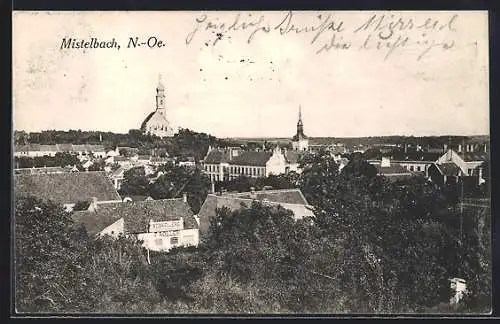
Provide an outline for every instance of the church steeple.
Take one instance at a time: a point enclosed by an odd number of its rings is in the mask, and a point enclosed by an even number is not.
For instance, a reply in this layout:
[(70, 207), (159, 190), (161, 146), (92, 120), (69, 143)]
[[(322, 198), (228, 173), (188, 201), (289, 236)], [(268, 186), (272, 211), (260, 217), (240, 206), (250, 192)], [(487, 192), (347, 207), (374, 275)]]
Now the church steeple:
[(302, 132), (303, 132), (303, 125), (301, 111), (301, 107), (299, 104), (299, 110), (297, 126), (297, 133)]
[(303, 124), (301, 111), (301, 107), (299, 104), (299, 110), (297, 126), (297, 132), (295, 137), (298, 138), (306, 138), (305, 133), (304, 135)]
[(161, 75), (161, 73), (159, 76), (158, 85), (156, 89), (157, 94), (156, 95), (156, 110), (163, 115), (165, 115), (165, 100), (164, 85), (162, 84)]
[(293, 136), (292, 141), (292, 145), (295, 150), (307, 150), (308, 148), (308, 141), (307, 137), (304, 133), (302, 117), (301, 111), (301, 107), (299, 104), (299, 110), (296, 134)]

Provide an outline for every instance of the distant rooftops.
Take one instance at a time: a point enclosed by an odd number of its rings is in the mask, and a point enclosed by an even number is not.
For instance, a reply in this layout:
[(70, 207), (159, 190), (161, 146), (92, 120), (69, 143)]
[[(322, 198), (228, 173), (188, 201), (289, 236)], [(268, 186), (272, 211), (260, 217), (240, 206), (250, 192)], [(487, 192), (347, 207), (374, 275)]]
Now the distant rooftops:
[(103, 145), (81, 144), (82, 145), (70, 144), (56, 144), (52, 145), (32, 144), (28, 144), (26, 145), (17, 145), (13, 148), (15, 152), (105, 152), (105, 149)]

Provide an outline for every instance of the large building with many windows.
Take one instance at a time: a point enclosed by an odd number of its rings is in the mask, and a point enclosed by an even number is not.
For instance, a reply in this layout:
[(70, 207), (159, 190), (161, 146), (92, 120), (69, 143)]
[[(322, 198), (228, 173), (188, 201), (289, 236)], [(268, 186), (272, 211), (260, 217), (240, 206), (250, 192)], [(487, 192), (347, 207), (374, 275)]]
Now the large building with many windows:
[(286, 173), (290, 171), (298, 171), (298, 157), (296, 152), (291, 152), (277, 147), (271, 151), (246, 151), (237, 147), (209, 149), (204, 159), (204, 171), (212, 181), (220, 181), (231, 180), (241, 176), (254, 177), (252, 178), (266, 177), (272, 174), (276, 175)]

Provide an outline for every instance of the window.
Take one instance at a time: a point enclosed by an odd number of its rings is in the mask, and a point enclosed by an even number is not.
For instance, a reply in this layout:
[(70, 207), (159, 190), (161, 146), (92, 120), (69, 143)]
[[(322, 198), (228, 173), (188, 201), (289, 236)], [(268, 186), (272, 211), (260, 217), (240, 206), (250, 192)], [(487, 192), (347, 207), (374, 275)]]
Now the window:
[(414, 166), (410, 166), (410, 171), (414, 171)]
[(417, 166), (417, 171), (421, 171), (421, 167), (419, 166)]
[(471, 176), (472, 174), (472, 169), (468, 169), (468, 175)]
[(159, 239), (155, 239), (155, 245), (160, 246), (163, 244), (163, 239), (161, 238), (157, 238)]
[(179, 244), (178, 243), (178, 237), (172, 237), (170, 240), (170, 244), (173, 245)]

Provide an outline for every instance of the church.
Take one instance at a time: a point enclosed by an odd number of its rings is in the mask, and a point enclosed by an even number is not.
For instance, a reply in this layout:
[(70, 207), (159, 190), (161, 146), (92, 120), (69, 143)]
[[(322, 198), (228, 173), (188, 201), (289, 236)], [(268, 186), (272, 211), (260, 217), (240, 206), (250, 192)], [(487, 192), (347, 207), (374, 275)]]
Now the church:
[(292, 143), (293, 150), (298, 151), (307, 151), (309, 146), (308, 143), (308, 137), (304, 134), (302, 118), (301, 113), (301, 108), (299, 105), (299, 115), (297, 125), (297, 130), (295, 135), (293, 136)]
[(166, 117), (165, 98), (165, 89), (160, 78), (158, 85), (156, 89), (156, 110), (152, 112), (146, 117), (141, 126), (141, 131), (145, 134), (155, 135), (159, 137), (170, 137), (174, 135), (174, 131)]

